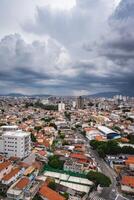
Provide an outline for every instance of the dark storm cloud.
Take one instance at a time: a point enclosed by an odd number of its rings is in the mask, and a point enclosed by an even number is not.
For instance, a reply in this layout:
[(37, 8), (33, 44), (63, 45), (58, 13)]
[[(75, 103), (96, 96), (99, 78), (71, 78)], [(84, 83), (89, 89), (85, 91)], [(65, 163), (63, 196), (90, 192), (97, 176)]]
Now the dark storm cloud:
[[(48, 36), (44, 43), (38, 40), (33, 42), (26, 42), (21, 36), (16, 34), (3, 37), (0, 43), (0, 86), (4, 88), (13, 88), (18, 87), (20, 92), (23, 91), (40, 93), (51, 92), (57, 94), (84, 94), (108, 91), (118, 91), (124, 93), (133, 93), (130, 86), (134, 84), (134, 18), (132, 14), (128, 14), (133, 2), (129, 0), (123, 0), (118, 9), (112, 15), (109, 20), (109, 25), (107, 19), (110, 12), (108, 6), (109, 4), (107, 0), (76, 0), (76, 6), (69, 10), (52, 9), (49, 7), (37, 7), (35, 19), (24, 22), (22, 27), (26, 34), (35, 34), (39, 39), (40, 35), (42, 38)], [(128, 2), (131, 3), (131, 6), (128, 6)]]
[[(89, 52), (93, 49), (95, 53), (96, 51), (98, 56), (105, 60), (107, 66), (106, 69), (108, 76), (109, 77), (105, 77), (104, 81), (108, 84), (112, 85), (118, 89), (118, 90), (124, 94), (126, 91), (126, 94), (134, 95), (132, 88), (134, 84), (134, 15), (132, 15), (132, 10), (134, 10), (134, 2), (131, 0), (123, 0), (119, 5), (115, 12), (109, 20), (109, 32), (102, 38), (100, 43), (95, 43), (94, 49), (93, 47), (91, 50), (91, 46), (90, 44), (86, 46), (85, 50), (89, 51)], [(101, 83), (103, 83), (103, 80), (101, 80)]]
[[(16, 34), (12, 35), (9, 35), (4, 37), (0, 42), (0, 84), (6, 84), (3, 86), (8, 87), (10, 87), (10, 85), (23, 86), (27, 87), (36, 88), (42, 87), (46, 85), (49, 86), (49, 80), (52, 85), (51, 81), (56, 78), (56, 77), (59, 73), (64, 74), (64, 66), (66, 69), (65, 63), (61, 63), (63, 62), (62, 55), (64, 58), (64, 60), (67, 56), (67, 54), (63, 47), (56, 43), (52, 40), (48, 40), (47, 43), (43, 42), (36, 41), (32, 43), (27, 43), (22, 39), (20, 35)], [(58, 65), (62, 66), (63, 70), (58, 67)], [(55, 81), (55, 86), (56, 84), (56, 79)], [(2, 91), (2, 86), (1, 89)]]

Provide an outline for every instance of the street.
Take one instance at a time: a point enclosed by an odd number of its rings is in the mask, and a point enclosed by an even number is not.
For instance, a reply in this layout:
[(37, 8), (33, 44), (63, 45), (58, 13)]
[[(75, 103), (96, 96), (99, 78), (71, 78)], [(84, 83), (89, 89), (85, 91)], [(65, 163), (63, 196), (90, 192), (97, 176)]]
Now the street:
[(103, 198), (111, 200), (114, 200), (115, 199), (117, 195), (116, 182), (116, 176), (117, 176), (115, 172), (108, 166), (102, 158), (100, 158), (96, 151), (92, 150), (91, 146), (90, 149), (89, 147), (91, 155), (95, 158), (95, 159), (98, 164), (101, 171), (101, 172), (110, 178), (112, 183), (110, 187), (106, 188), (104, 188), (100, 196)]
[[(79, 131), (77, 133), (79, 137), (83, 139), (84, 140), (87, 147), (87, 150), (89, 154), (90, 154), (92, 158), (94, 158), (101, 172), (110, 178), (112, 183), (109, 188), (104, 188), (101, 194), (99, 195), (101, 199), (102, 198), (108, 200), (118, 200), (118, 196), (120, 200), (124, 200), (128, 198), (123, 198), (123, 196), (119, 194), (117, 188), (116, 183), (116, 179), (117, 175), (113, 169), (108, 166), (108, 165), (103, 159), (99, 157), (98, 153), (94, 150), (92, 148), (89, 144), (89, 140), (87, 139), (82, 135), (81, 135)], [(132, 196), (131, 198), (127, 199), (129, 200), (133, 200)]]

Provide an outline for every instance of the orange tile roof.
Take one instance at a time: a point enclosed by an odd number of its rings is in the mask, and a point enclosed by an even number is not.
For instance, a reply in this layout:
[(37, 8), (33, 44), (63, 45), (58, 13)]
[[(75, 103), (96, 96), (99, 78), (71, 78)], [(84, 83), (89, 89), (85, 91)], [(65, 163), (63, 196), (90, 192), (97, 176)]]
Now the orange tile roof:
[(26, 187), (30, 182), (31, 181), (27, 178), (25, 177), (21, 179), (15, 186), (16, 189), (21, 190), (24, 188), (26, 188)]
[(105, 138), (103, 136), (99, 135), (97, 135), (96, 137), (95, 135), (95, 140), (100, 141), (105, 141)]
[(86, 156), (82, 154), (73, 153), (69, 156), (72, 158), (81, 159), (87, 159), (87, 157)]
[(95, 130), (95, 128), (91, 128), (88, 127), (86, 128), (83, 129), (87, 132), (90, 131)]
[(121, 184), (126, 185), (132, 187), (134, 187), (134, 176), (123, 176), (121, 182)]
[(11, 172), (4, 176), (2, 180), (7, 181), (11, 179), (11, 178), (17, 174), (19, 174), (17, 173), (21, 170), (19, 168), (15, 168), (11, 170)]
[(43, 144), (45, 147), (50, 147), (50, 141), (46, 140), (45, 141), (44, 139)]
[(76, 144), (74, 145), (76, 149), (77, 148), (79, 147), (80, 148), (84, 147), (84, 144)]
[(61, 196), (61, 195), (48, 187), (44, 185), (45, 186), (42, 186), (39, 192), (42, 197), (45, 197), (49, 200), (65, 200), (65, 198)]
[(129, 140), (130, 139), (125, 138), (121, 138), (120, 141), (125, 142), (127, 142), (128, 144)]
[(24, 162), (20, 162), (17, 164), (21, 167), (28, 168), (30, 165)]
[(6, 161), (2, 163), (0, 163), (0, 171), (1, 171), (11, 165), (11, 161), (7, 160), (9, 161)]
[(128, 156), (128, 160), (134, 160), (134, 156)]
[(127, 160), (125, 162), (126, 165), (133, 164), (134, 164), (134, 156), (129, 156)]

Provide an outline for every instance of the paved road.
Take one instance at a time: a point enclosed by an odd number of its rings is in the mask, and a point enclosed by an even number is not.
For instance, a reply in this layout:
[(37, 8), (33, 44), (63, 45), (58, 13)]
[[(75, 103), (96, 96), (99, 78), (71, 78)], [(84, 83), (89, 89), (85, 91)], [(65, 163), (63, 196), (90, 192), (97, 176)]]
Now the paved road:
[[(99, 167), (101, 172), (107, 176), (110, 177), (112, 183), (109, 188), (104, 188), (100, 196), (100, 197), (105, 199), (108, 200), (134, 200), (134, 197), (131, 196), (126, 198), (124, 197), (120, 194), (119, 193), (117, 189), (116, 183), (116, 179), (117, 175), (115, 171), (101, 158), (99, 156), (97, 152), (90, 147), (90, 144), (88, 148), (88, 149), (90, 153), (98, 164)], [(88, 141), (85, 140), (87, 145), (88, 147)]]
[(100, 197), (105, 199), (108, 200), (115, 200), (118, 193), (117, 189), (116, 188), (116, 179), (117, 175), (113, 169), (109, 167), (105, 161), (101, 158), (99, 156), (97, 152), (90, 147), (88, 139), (87, 139), (78, 132), (76, 133), (80, 136), (78, 137), (82, 137), (85, 142), (86, 146), (87, 144), (88, 153), (94, 158), (95, 158), (96, 163), (97, 163), (99, 168), (102, 173), (109, 177), (110, 177), (112, 183), (110, 187), (106, 188), (104, 188), (101, 195), (100, 196)]
[(90, 193), (89, 198), (89, 200), (106, 200), (102, 198), (98, 195), (98, 193), (94, 191), (95, 192)]
[(106, 199), (113, 200), (115, 199), (117, 195), (116, 182), (116, 176), (117, 176), (113, 169), (110, 168), (105, 162), (102, 158), (100, 158), (96, 151), (92, 150), (91, 146), (90, 148), (89, 146), (89, 150), (91, 154), (95, 159), (98, 164), (100, 169), (102, 173), (109, 177), (110, 177), (112, 183), (110, 187), (106, 188), (104, 188), (102, 192), (101, 197)]

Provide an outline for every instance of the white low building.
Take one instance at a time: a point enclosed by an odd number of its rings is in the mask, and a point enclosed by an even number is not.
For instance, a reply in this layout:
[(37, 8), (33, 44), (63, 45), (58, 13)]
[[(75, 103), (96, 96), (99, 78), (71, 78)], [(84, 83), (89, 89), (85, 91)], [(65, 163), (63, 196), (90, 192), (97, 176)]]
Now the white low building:
[(106, 137), (108, 134), (115, 133), (115, 131), (112, 131), (114, 130), (107, 128), (109, 127), (103, 126), (98, 126), (98, 130), (102, 132)]
[(17, 130), (13, 131), (7, 131), (3, 133), (0, 139), (0, 152), (5, 154), (10, 157), (13, 156), (21, 158), (27, 157), (30, 154), (31, 150), (31, 138), (30, 133), (25, 132), (21, 130)]

